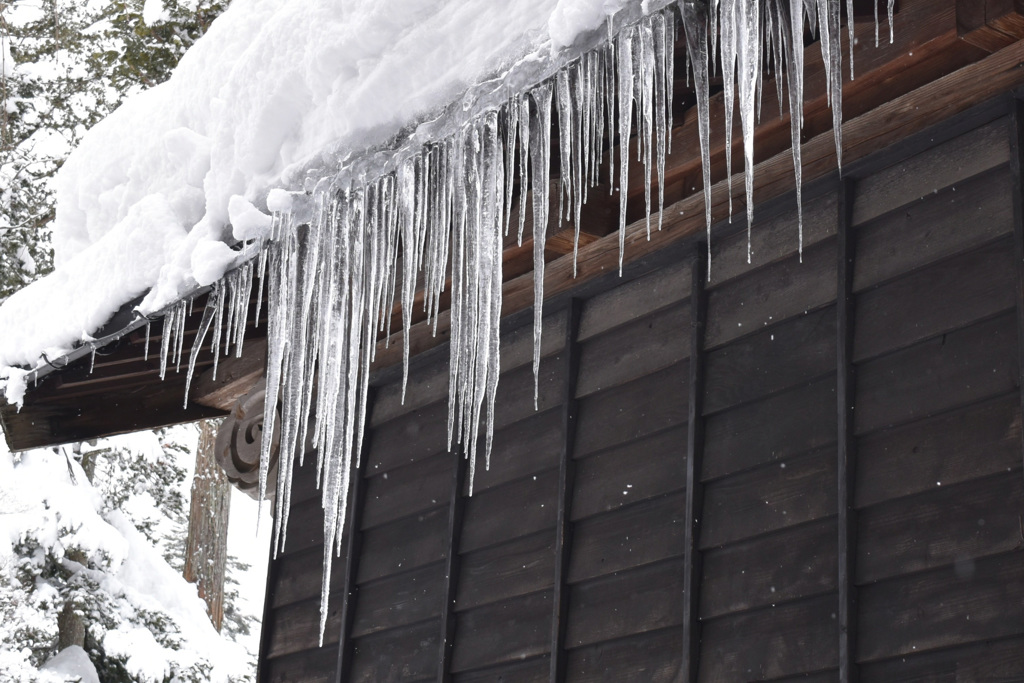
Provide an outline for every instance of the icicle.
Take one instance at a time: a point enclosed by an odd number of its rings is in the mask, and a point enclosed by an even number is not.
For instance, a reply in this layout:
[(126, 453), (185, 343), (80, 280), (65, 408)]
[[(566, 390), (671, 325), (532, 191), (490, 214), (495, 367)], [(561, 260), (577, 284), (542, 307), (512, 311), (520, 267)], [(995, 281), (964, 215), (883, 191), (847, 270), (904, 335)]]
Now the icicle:
[(794, 167), (798, 217), (798, 255), (802, 263), (803, 245), (802, 182), (802, 147), (801, 132), (803, 125), (804, 52), (802, 48), (803, 42), (804, 26), (803, 22), (804, 14), (801, 0), (790, 0), (790, 31), (787, 49), (787, 74), (791, 123), (791, 145)]
[(630, 28), (620, 34), (616, 49), (618, 55), (617, 78), (618, 138), (621, 152), (620, 157), (619, 196), (620, 201), (619, 220), (619, 274), (622, 275), (625, 245), (626, 213), (628, 194), (628, 147), (631, 134), (631, 118), (633, 91), (633, 42), (635, 29)]
[[(701, 152), (708, 254), (710, 254), (712, 216), (710, 164), (710, 120), (709, 105), (708, 6), (704, 0), (684, 0), (681, 5), (682, 16), (687, 42), (687, 52), (690, 62), (693, 66), (694, 78), (697, 93), (698, 129)], [(708, 264), (710, 278), (710, 257)]]
[(213, 323), (215, 310), (219, 308), (221, 303), (222, 283), (217, 283), (209, 294), (207, 302), (199, 328), (191, 350), (186, 378), (186, 383), (184, 395), (183, 408), (188, 408), (188, 398), (197, 360), (207, 333)]
[(890, 38), (890, 44), (894, 43), (894, 20), (895, 0), (888, 0), (887, 7), (888, 19)]
[(89, 375), (93, 374), (95, 367), (95, 362), (97, 349), (97, 345), (90, 343), (90, 362)]
[[(854, 0), (846, 0), (847, 19), (848, 27), (848, 32), (850, 68), (850, 81), (854, 80), (855, 76), (854, 71), (854, 58), (855, 36), (854, 11)], [(876, 7), (877, 9), (877, 0), (873, 0)], [(834, 2), (837, 0), (831, 0)]]
[[(536, 409), (539, 404), (539, 383), (540, 351), (542, 328), (544, 280), (545, 263), (544, 259), (547, 225), (549, 216), (548, 183), (550, 168), (551, 102), (552, 91), (550, 85), (542, 85), (532, 91), (531, 95), (536, 105), (536, 114), (531, 121), (533, 193), (533, 240), (534, 274), (534, 339), (533, 360), (534, 382), (534, 404)], [(627, 134), (623, 139), (629, 139)]]
[(150, 345), (151, 325), (151, 321), (147, 318), (145, 326), (144, 353), (144, 361), (148, 362)]

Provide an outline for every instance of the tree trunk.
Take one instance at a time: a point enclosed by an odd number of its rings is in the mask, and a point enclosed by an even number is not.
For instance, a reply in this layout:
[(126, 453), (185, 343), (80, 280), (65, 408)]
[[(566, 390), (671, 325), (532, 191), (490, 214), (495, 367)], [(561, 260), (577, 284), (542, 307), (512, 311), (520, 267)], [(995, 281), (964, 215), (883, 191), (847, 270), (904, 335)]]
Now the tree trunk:
[(200, 424), (200, 435), (196, 458), (195, 474), (192, 485), (189, 523), (184, 570), (186, 580), (197, 584), (199, 594), (206, 602), (211, 620), (219, 632), (223, 621), (224, 607), (223, 603), (225, 572), (227, 556), (227, 539), (230, 499), (230, 485), (223, 471), (217, 464), (215, 457), (216, 435), (220, 420), (203, 420)]

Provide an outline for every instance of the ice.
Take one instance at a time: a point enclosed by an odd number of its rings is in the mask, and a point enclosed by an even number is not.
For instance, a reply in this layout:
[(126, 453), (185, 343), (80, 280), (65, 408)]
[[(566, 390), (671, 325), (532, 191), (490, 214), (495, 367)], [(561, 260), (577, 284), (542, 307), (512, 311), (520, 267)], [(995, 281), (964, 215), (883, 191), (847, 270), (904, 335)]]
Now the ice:
[[(701, 153), (708, 255), (710, 256), (711, 232), (712, 225), (710, 139), (709, 90), (708, 18), (708, 4), (703, 0), (683, 0), (681, 8), (684, 28), (687, 41), (687, 52), (693, 71), (695, 88), (697, 93), (698, 130)], [(710, 259), (708, 259), (710, 276)]]
[(536, 107), (536, 114), (531, 118), (530, 132), (532, 149), (533, 207), (534, 320), (534, 329), (533, 340), (534, 402), (536, 409), (539, 399), (539, 377), (545, 266), (544, 253), (549, 212), (549, 188), (551, 132), (551, 104), (552, 90), (550, 85), (546, 84), (534, 89), (531, 94)]

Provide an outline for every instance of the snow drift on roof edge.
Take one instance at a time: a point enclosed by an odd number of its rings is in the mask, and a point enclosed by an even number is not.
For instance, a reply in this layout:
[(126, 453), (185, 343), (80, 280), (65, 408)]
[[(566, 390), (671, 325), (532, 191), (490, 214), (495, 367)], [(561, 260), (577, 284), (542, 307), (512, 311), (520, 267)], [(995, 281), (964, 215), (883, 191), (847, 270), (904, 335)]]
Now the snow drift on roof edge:
[(529, 57), (542, 61), (628, 4), (628, 0), (406, 0), (387, 4), (368, 0), (236, 0), (183, 58), (171, 80), (133, 98), (89, 132), (60, 172), (54, 240), (57, 271), (11, 297), (0, 309), (0, 377), (5, 367), (37, 365), (43, 353), (57, 357), (96, 331), (123, 303), (148, 292), (142, 312), (157, 311), (195, 287), (217, 280), (237, 259), (227, 245), (242, 236), (228, 205), (250, 204), (265, 210), (268, 189), (298, 184), (308, 161), (328, 149), (353, 154), (378, 146), (457, 99), (471, 86)]

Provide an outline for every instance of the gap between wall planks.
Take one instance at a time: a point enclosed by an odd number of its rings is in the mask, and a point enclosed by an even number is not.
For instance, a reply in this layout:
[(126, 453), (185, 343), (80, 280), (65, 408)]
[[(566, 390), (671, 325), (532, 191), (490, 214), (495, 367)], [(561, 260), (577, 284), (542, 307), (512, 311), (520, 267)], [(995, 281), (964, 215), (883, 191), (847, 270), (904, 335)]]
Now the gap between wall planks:
[[(1024, 84), (1024, 41), (1019, 41), (993, 54), (888, 102), (845, 123), (843, 157), (847, 165), (862, 159), (900, 140), (969, 109), (975, 105)], [(702, 196), (698, 193), (665, 208), (663, 230), (653, 232), (647, 240), (644, 219), (627, 226), (625, 255), (627, 264), (675, 243), (694, 237), (705, 230)], [(545, 296), (550, 298), (597, 277), (613, 272), (618, 264), (618, 235), (614, 233), (579, 248), (577, 278), (572, 276), (573, 266), (571, 254), (547, 264), (545, 275)], [(788, 149), (755, 166), (755, 199), (762, 203), (790, 192), (795, 188), (791, 155)], [(802, 146), (804, 186), (835, 171), (836, 160), (832, 131), (815, 136)], [(504, 282), (502, 317), (532, 307), (533, 274), (529, 273)], [(449, 340), (449, 311), (443, 311), (439, 317), (436, 337), (426, 323), (417, 323), (410, 327), (412, 356), (433, 348)], [(401, 362), (402, 331), (398, 330), (389, 339), (378, 343), (375, 371)], [(728, 185), (724, 180), (714, 184), (712, 215), (716, 223), (728, 218)], [(745, 207), (742, 173), (733, 178), (734, 223), (739, 223)]]

